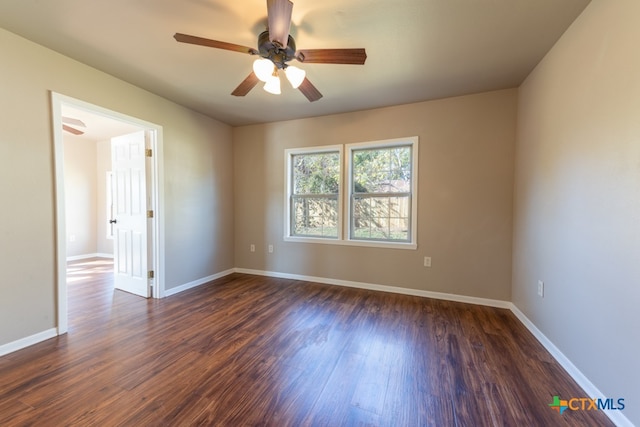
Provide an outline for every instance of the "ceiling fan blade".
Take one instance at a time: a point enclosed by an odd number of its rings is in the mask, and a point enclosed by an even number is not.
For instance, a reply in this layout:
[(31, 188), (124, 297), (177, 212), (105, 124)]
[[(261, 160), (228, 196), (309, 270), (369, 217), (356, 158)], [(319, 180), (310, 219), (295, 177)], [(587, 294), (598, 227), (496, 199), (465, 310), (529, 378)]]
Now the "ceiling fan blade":
[(352, 49), (304, 49), (296, 52), (296, 59), (301, 62), (306, 63), (317, 63), (362, 65), (365, 63), (367, 56), (364, 48), (354, 48)]
[(323, 97), (323, 96), (313, 84), (305, 77), (304, 81), (302, 83), (298, 88), (310, 102), (316, 101)]
[(247, 77), (232, 93), (232, 95), (237, 96), (243, 96), (247, 95), (249, 91), (255, 87), (259, 80), (255, 73), (251, 72)]
[(239, 52), (254, 55), (258, 54), (257, 50), (252, 48), (240, 45), (204, 38), (180, 33), (176, 33), (174, 36), (175, 40), (179, 42), (215, 48)]
[(66, 124), (83, 127), (87, 128), (86, 127), (85, 123), (78, 119), (73, 118), (69, 117), (62, 116), (62, 122)]
[(269, 39), (272, 43), (275, 42), (279, 43), (283, 48), (287, 47), (292, 15), (293, 3), (289, 0), (267, 0), (268, 25), (269, 35)]
[(80, 135), (84, 134), (84, 132), (74, 128), (65, 124), (62, 125), (64, 131), (66, 131), (74, 135)]

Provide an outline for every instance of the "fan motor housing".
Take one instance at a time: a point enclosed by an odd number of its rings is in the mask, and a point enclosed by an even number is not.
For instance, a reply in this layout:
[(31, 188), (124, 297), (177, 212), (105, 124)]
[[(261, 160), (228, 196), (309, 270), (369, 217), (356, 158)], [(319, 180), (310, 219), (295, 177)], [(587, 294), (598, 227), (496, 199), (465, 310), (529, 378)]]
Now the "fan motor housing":
[(259, 55), (272, 61), (278, 69), (283, 69), (287, 67), (286, 63), (294, 59), (295, 59), (296, 46), (295, 41), (291, 35), (288, 36), (287, 47), (283, 48), (278, 42), (271, 42), (269, 39), (269, 31), (265, 31), (259, 35), (258, 42)]

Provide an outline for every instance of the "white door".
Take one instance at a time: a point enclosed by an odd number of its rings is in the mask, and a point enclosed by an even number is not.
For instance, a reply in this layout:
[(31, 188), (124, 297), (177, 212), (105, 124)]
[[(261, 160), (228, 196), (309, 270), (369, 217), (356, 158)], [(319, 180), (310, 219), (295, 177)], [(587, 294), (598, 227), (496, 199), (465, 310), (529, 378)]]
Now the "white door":
[(111, 220), (114, 226), (114, 284), (115, 288), (148, 298), (150, 294), (150, 288), (148, 275), (147, 226), (146, 179), (145, 130), (131, 134), (117, 137), (111, 139), (113, 182), (113, 216)]

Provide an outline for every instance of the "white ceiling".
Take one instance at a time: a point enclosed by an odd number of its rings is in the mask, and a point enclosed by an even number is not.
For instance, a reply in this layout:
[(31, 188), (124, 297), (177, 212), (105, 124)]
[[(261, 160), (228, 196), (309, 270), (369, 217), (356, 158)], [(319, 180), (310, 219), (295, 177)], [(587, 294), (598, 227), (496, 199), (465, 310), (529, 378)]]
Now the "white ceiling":
[(257, 35), (266, 28), (266, 0), (1, 0), (0, 5), (0, 26), (10, 31), (119, 78), (231, 125), (238, 125), (284, 120), (367, 109), (518, 86), (590, 1), (582, 0), (294, 0), (291, 32), (299, 49), (364, 47), (368, 57), (365, 65), (296, 64), (307, 71), (307, 76), (325, 96), (312, 104), (283, 80), (282, 96), (269, 95), (259, 85), (245, 97), (234, 97), (229, 94), (250, 72), (254, 57), (245, 54), (179, 43), (172, 38), (175, 31), (257, 48)]
[(79, 125), (71, 123), (67, 123), (67, 125), (84, 133), (78, 136), (68, 132), (63, 132), (63, 138), (71, 140), (109, 141), (111, 138), (136, 132), (145, 129), (140, 127), (126, 122), (120, 119), (97, 113), (65, 104), (61, 105), (61, 115), (64, 121), (65, 117), (74, 120), (79, 120), (84, 125)]

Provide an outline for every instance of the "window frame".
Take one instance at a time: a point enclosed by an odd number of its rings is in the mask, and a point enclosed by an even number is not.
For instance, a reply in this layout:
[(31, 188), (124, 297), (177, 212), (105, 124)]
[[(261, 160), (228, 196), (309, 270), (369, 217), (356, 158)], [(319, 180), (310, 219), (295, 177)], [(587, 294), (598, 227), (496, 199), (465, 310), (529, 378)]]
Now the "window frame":
[[(285, 221), (284, 240), (290, 242), (318, 243), (325, 244), (416, 250), (417, 246), (418, 180), (419, 140), (417, 136), (392, 139), (313, 147), (285, 149)], [(352, 236), (353, 167), (352, 162), (353, 151), (368, 149), (377, 149), (392, 148), (402, 146), (409, 146), (411, 150), (411, 172), (410, 199), (409, 241), (404, 241), (361, 239)], [(302, 154), (313, 154), (338, 151), (340, 158), (340, 182), (338, 196), (338, 237), (317, 237), (292, 235), (291, 231), (292, 221), (292, 189), (293, 183), (292, 156)]]
[[(285, 241), (301, 241), (318, 242), (335, 243), (343, 239), (343, 198), (342, 194), (343, 190), (344, 167), (343, 162), (343, 145), (332, 145), (330, 146), (311, 147), (288, 149), (285, 150), (285, 166), (286, 164), (285, 189)], [(338, 214), (337, 223), (337, 237), (310, 236), (296, 235), (292, 233), (293, 217), (292, 201), (294, 196), (293, 191), (293, 165), (292, 158), (296, 155), (310, 155), (317, 154), (329, 153), (333, 152), (338, 152), (340, 170), (339, 177), (339, 183), (337, 199), (337, 210)]]
[[(347, 164), (346, 172), (348, 189), (344, 192), (346, 200), (345, 201), (347, 218), (346, 237), (345, 241), (356, 243), (362, 246), (381, 247), (390, 248), (417, 249), (417, 217), (418, 195), (417, 187), (418, 177), (418, 137), (405, 137), (385, 140), (347, 144), (345, 147), (345, 160)], [(353, 204), (355, 192), (353, 190), (353, 174), (354, 170), (353, 163), (353, 151), (383, 149), (409, 146), (411, 155), (411, 166), (410, 164), (411, 181), (409, 197), (410, 209), (409, 232), (407, 241), (400, 241), (377, 239), (362, 239), (354, 236), (353, 223)]]
[[(381, 243), (385, 247), (392, 245), (401, 245), (398, 247), (403, 247), (407, 245), (414, 249), (417, 247), (416, 242), (417, 208), (417, 169), (415, 160), (418, 150), (417, 137), (347, 144), (345, 148), (345, 154), (347, 166), (347, 181), (348, 189), (345, 193), (348, 198), (346, 201), (348, 222), (346, 231), (348, 241), (359, 242), (368, 246), (377, 246)], [(409, 200), (409, 231), (407, 240), (393, 240), (362, 238), (356, 238), (353, 224), (354, 214), (354, 201), (358, 194), (354, 190), (354, 172), (353, 157), (355, 151), (392, 149), (399, 147), (409, 147), (410, 151), (410, 172), (411, 180), (409, 193), (381, 193), (377, 196), (384, 197), (392, 197), (396, 195), (408, 196)], [(372, 193), (369, 197), (374, 197)]]

